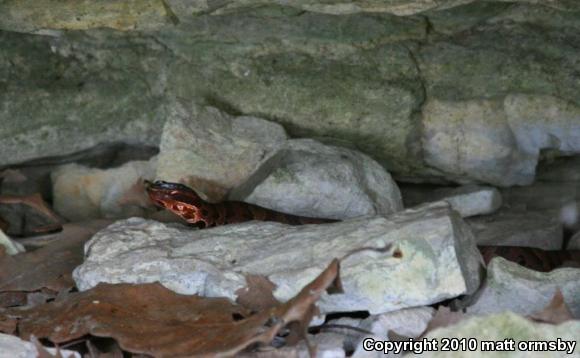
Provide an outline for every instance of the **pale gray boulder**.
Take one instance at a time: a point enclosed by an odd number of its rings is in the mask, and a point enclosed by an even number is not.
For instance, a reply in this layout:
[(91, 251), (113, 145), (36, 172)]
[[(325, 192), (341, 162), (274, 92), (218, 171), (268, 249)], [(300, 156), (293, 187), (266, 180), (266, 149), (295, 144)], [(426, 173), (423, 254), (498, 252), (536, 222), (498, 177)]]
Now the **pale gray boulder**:
[(389, 173), (375, 161), (366, 155), (350, 149), (326, 145), (313, 140), (289, 140), (242, 185), (230, 192), (230, 199), (248, 202), (279, 211), (310, 217), (320, 217), (336, 219), (343, 219), (369, 215), (388, 215), (403, 209), (400, 191)]
[(203, 107), (190, 102), (174, 100), (169, 107), (168, 117), (164, 126), (160, 144), (159, 163), (156, 175), (157, 179), (173, 182), (181, 182), (190, 185), (211, 200), (220, 201), (230, 189), (243, 183), (258, 167), (266, 159), (287, 140), (287, 136), (283, 126), (260, 118), (246, 116), (238, 117), (229, 115), (213, 107)]
[(528, 185), (533, 182), (541, 150), (551, 149), (571, 154), (580, 152), (580, 121), (580, 107), (553, 96), (511, 94), (499, 99), (475, 99), (460, 101), (429, 100), (425, 105), (423, 122), (424, 126), (422, 140), (426, 162), (461, 183), (471, 180), (490, 183), (500, 186)]
[(511, 311), (525, 316), (540, 311), (550, 303), (557, 289), (561, 290), (565, 301), (575, 318), (580, 318), (580, 268), (561, 268), (548, 272), (540, 272), (529, 269), (500, 257), (492, 258), (489, 265), (486, 279), (481, 289), (476, 295), (476, 302), (466, 309), (468, 313), (481, 314), (499, 313), (505, 311)]
[(459, 216), (444, 203), (438, 203), (398, 213), (386, 218), (381, 217), (353, 219), (332, 224), (295, 226), (264, 222), (252, 222), (201, 230), (172, 227), (153, 221), (135, 218), (118, 222), (96, 234), (85, 246), (86, 259), (73, 273), (79, 290), (86, 290), (101, 282), (117, 283), (122, 282), (137, 283), (158, 281), (178, 293), (236, 298), (238, 290), (246, 285), (245, 274), (265, 275), (276, 285), (274, 296), (283, 301), (288, 300), (323, 270), (333, 258), (339, 258), (354, 250), (370, 247), (379, 248), (389, 244), (394, 245), (388, 253), (363, 250), (344, 260), (341, 266), (341, 276), (345, 294), (324, 295), (320, 301), (321, 313), (366, 310), (374, 314), (416, 306), (426, 305), (464, 294), (471, 294), (479, 287), (482, 261), (470, 231)]
[(387, 215), (403, 209), (401, 197), (395, 182), (382, 166), (368, 156), (354, 150), (322, 144), (314, 140), (302, 139), (288, 140), (285, 130), (278, 124), (254, 117), (238, 117), (227, 114), (213, 107), (205, 107), (175, 99), (171, 107), (170, 114), (163, 130), (156, 179), (185, 183), (193, 188), (209, 201), (223, 201), (228, 192), (230, 200), (244, 201), (294, 215), (340, 219), (369, 215)]

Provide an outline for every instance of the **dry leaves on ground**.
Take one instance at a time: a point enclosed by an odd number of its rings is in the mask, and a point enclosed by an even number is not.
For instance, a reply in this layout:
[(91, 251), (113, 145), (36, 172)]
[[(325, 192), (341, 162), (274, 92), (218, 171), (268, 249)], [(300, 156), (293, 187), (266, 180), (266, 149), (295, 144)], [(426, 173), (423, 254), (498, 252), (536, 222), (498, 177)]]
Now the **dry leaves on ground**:
[(83, 245), (92, 235), (110, 222), (102, 220), (91, 223), (67, 224), (62, 232), (51, 236), (51, 242), (45, 246), (33, 251), (11, 256), (0, 257), (0, 292), (15, 291), (24, 291), (29, 292), (47, 288), (56, 292), (74, 287), (71, 274), (75, 267), (81, 264), (84, 256)]
[(101, 284), (88, 291), (70, 294), (66, 300), (47, 303), (30, 309), (11, 309), (0, 313), (0, 322), (18, 318), (18, 330), (22, 338), (28, 339), (32, 336), (49, 339), (55, 343), (64, 343), (90, 334), (94, 336), (115, 338), (122, 348), (130, 352), (151, 354), (157, 357), (194, 356), (231, 356), (254, 344), (269, 344), (283, 328), (288, 330), (286, 340), (290, 341), (294, 337), (303, 338), (315, 309), (314, 305), (321, 295), (337, 281), (339, 270), (339, 262), (336, 258), (319, 276), (306, 286), (290, 301), (253, 314), (243, 307), (221, 298), (206, 298), (176, 294), (157, 283), (136, 285), (124, 284)]
[(11, 235), (27, 236), (57, 231), (62, 228), (63, 221), (46, 203), (39, 193), (26, 196), (0, 196), (0, 209), (4, 221), (7, 222), (7, 233)]

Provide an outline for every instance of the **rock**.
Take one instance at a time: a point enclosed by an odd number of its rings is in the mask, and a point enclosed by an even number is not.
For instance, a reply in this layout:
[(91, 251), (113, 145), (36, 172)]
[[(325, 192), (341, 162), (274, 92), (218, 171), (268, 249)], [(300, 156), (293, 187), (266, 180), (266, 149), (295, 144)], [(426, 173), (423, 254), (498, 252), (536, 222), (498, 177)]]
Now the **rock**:
[[(271, 5), (283, 5), (295, 7), (295, 11), (303, 11), (317, 12), (334, 15), (346, 15), (363, 12), (380, 13), (384, 12), (402, 16), (417, 14), (422, 12), (442, 10), (478, 1), (478, 0), (429, 0), (385, 1), (379, 0), (360, 2), (345, 2), (341, 0), (328, 1), (312, 0), (289, 2), (282, 0), (261, 0), (243, 1), (227, 0), (218, 2), (206, 1), (171, 0), (162, 1), (128, 0), (117, 1), (113, 0), (102, 1), (97, 5), (92, 2), (64, 1), (54, 2), (47, 0), (36, 1), (29, 0), (25, 1), (0, 3), (0, 12), (7, 14), (0, 22), (0, 29), (5, 30), (47, 34), (53, 29), (64, 30), (81, 30), (104, 27), (123, 31), (136, 30), (154, 30), (166, 26), (173, 26), (181, 21), (190, 21), (195, 15), (208, 14), (218, 15), (245, 11), (249, 8)], [(571, 0), (556, 0), (545, 3), (545, 6), (573, 10), (578, 8)], [(527, 3), (535, 0), (511, 0), (510, 2)]]
[(500, 257), (496, 257), (490, 262), (485, 282), (480, 291), (476, 295), (477, 299), (473, 305), (467, 308), (467, 313), (483, 314), (498, 313), (504, 311), (510, 311), (524, 315), (528, 315), (540, 311), (549, 304), (553, 297), (557, 288), (561, 290), (565, 301), (575, 318), (580, 318), (580, 268), (564, 268), (556, 269), (550, 272), (540, 272), (528, 269), (515, 263), (506, 260)]
[(567, 246), (567, 250), (580, 250), (580, 231), (576, 233), (570, 238), (570, 239)]
[(401, 195), (397, 186), (388, 173), (376, 162), (367, 156), (354, 150), (325, 145), (312, 140), (289, 140), (242, 185), (234, 189), (230, 194), (230, 199), (248, 202), (286, 213), (309, 217), (319, 217), (337, 219), (352, 218), (367, 215), (388, 215), (403, 209)]
[[(158, 145), (161, 132), (161, 123), (165, 116), (163, 105), (164, 97), (157, 90), (156, 75), (146, 71), (137, 73), (112, 64), (113, 58), (101, 53), (83, 54), (71, 42), (59, 41), (52, 43), (53, 37), (0, 32), (3, 53), (0, 57), (0, 83), (4, 84), (0, 95), (0, 118), (2, 125), (0, 129), (0, 165), (13, 164), (39, 158), (66, 155), (93, 147), (103, 143), (125, 142), (148, 145)], [(135, 51), (139, 46), (118, 43), (117, 51), (126, 46)], [(147, 64), (153, 66), (155, 59), (150, 59)], [(120, 56), (115, 61), (123, 61)]]
[[(154, 158), (149, 161), (133, 161), (116, 168), (106, 169), (91, 168), (75, 164), (68, 164), (60, 167), (52, 173), (54, 208), (59, 214), (72, 221), (80, 221), (101, 218), (124, 218), (134, 216), (140, 216), (144, 214), (143, 207), (147, 205), (146, 195), (141, 184), (144, 179), (150, 180), (154, 178), (156, 159)], [(139, 188), (143, 197), (143, 202), (140, 206), (135, 197), (139, 195)]]
[[(36, 358), (40, 356), (37, 348), (33, 343), (23, 340), (15, 336), (0, 333), (0, 358)], [(60, 357), (65, 358), (81, 358), (80, 354), (71, 350), (59, 349)], [(43, 348), (56, 357), (56, 348)]]
[(202, 192), (212, 201), (220, 201), (230, 189), (240, 184), (248, 178), (264, 160), (283, 144), (287, 137), (284, 129), (280, 125), (255, 117), (233, 117), (213, 107), (199, 107), (192, 103), (187, 105), (177, 100), (171, 108), (171, 114), (167, 120), (163, 132), (160, 146), (159, 163), (156, 175), (157, 179), (173, 182), (183, 182)]
[[(578, 153), (577, 141), (579, 108), (577, 75), (580, 65), (568, 59), (579, 57), (580, 49), (571, 45), (578, 40), (577, 12), (564, 9), (578, 9), (577, 2), (564, 0), (547, 4), (531, 0), (496, 4), (462, 0), (434, 1), (430, 0), (354, 2), (334, 1), (258, 1), (196, 1), (164, 1), (169, 19), (173, 11), (180, 20), (154, 30), (127, 32), (93, 29), (89, 31), (65, 31), (36, 36), (8, 31), (1, 32), (2, 54), (0, 58), (0, 121), (0, 165), (20, 162), (42, 155), (60, 155), (88, 148), (100, 143), (119, 141), (158, 144), (163, 120), (169, 116), (165, 99), (174, 95), (187, 101), (211, 106), (236, 116), (257, 116), (282, 123), (292, 137), (332, 137), (347, 141), (382, 164), (395, 178), (420, 182), (490, 183), (499, 187), (532, 182), (540, 151), (552, 150), (559, 155)], [(59, 19), (87, 23), (87, 18), (111, 15), (111, 9), (120, 9), (116, 1), (104, 1), (103, 15), (83, 15), (79, 21), (67, 15), (94, 8), (93, 4), (65, 1), (53, 7), (59, 14), (43, 14), (32, 27), (43, 27), (48, 17), (56, 29), (64, 27)], [(22, 14), (46, 10), (46, 0), (32, 10), (29, 0), (24, 5), (3, 1), (3, 23), (29, 26)], [(135, 18), (155, 24), (159, 3), (144, 5), (141, 1), (135, 8), (148, 7)], [(419, 16), (397, 16), (379, 12), (410, 13), (439, 9)], [(112, 19), (125, 19), (133, 10), (132, 6), (115, 13)], [(94, 19), (95, 26), (109, 26), (105, 19)], [(447, 7), (470, 4), (447, 11)], [(540, 31), (529, 31), (530, 25)]]
[(0, 333), (0, 358), (12, 358), (16, 357), (21, 358), (38, 358), (38, 351), (32, 343), (24, 341), (19, 338), (15, 336)]
[(404, 202), (406, 206), (414, 206), (422, 203), (443, 200), (447, 201), (455, 211), (456, 209), (463, 218), (472, 216), (489, 214), (494, 212), (501, 206), (502, 202), (501, 194), (496, 188), (471, 185), (468, 185), (455, 188), (443, 188), (432, 190), (418, 190), (409, 188), (403, 191)]
[(105, 0), (97, 4), (93, 2), (63, 1), (56, 2), (49, 0), (24, 0), (16, 3), (6, 2), (0, 4), (0, 13), (10, 14), (1, 18), (0, 22), (0, 29), (14, 31), (37, 33), (54, 33), (46, 30), (82, 30), (105, 27), (123, 31), (154, 29), (170, 22), (169, 14), (161, 1), (134, 0), (116, 1)]
[[(492, 353), (496, 356), (519, 358), (529, 357), (535, 354), (544, 357), (570, 357), (574, 351), (570, 352), (570, 344), (578, 341), (578, 333), (580, 329), (580, 321), (570, 321), (557, 325), (536, 323), (512, 312), (480, 317), (472, 317), (451, 326), (437, 329), (429, 333), (426, 338), (430, 340), (437, 339), (439, 343), (439, 350), (435, 351), (425, 352), (420, 356), (429, 357), (466, 357), (466, 352), (460, 349), (456, 351), (441, 351), (441, 339), (466, 338), (466, 345), (469, 340), (477, 339), (477, 353), (473, 350), (468, 353), (469, 357), (487, 357), (491, 355), (489, 351), (481, 352), (481, 341), (497, 341), (514, 340), (514, 351)], [(559, 339), (561, 343), (557, 351), (551, 351), (543, 350), (539, 353), (532, 353), (533, 349), (527, 350), (526, 346), (522, 346), (518, 349), (520, 342), (524, 345), (528, 342), (548, 341), (557, 342)], [(568, 344), (561, 342), (567, 340)]]
[[(398, 335), (411, 338), (418, 338), (426, 329), (428, 324), (436, 311), (431, 307), (415, 307), (369, 317), (361, 324), (361, 328), (371, 331), (373, 335), (361, 337), (353, 356), (358, 358), (383, 357), (382, 352), (370, 351), (366, 351), (363, 346), (362, 339), (371, 338), (378, 341), (387, 341), (391, 340), (389, 335), (393, 332)], [(394, 354), (390, 354), (389, 356), (394, 356)]]
[[(159, 282), (178, 293), (235, 299), (237, 290), (246, 286), (244, 275), (248, 273), (267, 276), (276, 286), (274, 296), (283, 301), (290, 299), (307, 283), (320, 273), (332, 259), (364, 247), (383, 247), (390, 242), (394, 245), (390, 254), (364, 250), (343, 261), (341, 265), (341, 277), (345, 294), (323, 296), (320, 301), (321, 313), (366, 310), (373, 314), (429, 304), (475, 291), (479, 285), (482, 258), (476, 248), (472, 234), (458, 215), (451, 211), (446, 203), (436, 203), (419, 208), (403, 211), (386, 218), (380, 217), (355, 219), (331, 224), (294, 226), (265, 222), (252, 222), (201, 230), (172, 228), (157, 222), (136, 218), (118, 222), (96, 234), (85, 246), (86, 260), (73, 273), (79, 290), (86, 290), (101, 282)], [(396, 257), (391, 257), (393, 249), (397, 251)]]
[[(432, 100), (425, 105), (424, 134), (423, 141), (426, 152), (425, 160), (432, 166), (450, 174), (460, 172), (469, 178), (501, 186), (526, 185), (533, 183), (540, 150), (553, 149), (568, 153), (576, 153), (580, 151), (580, 145), (576, 139), (580, 134), (580, 126), (574, 125), (580, 117), (580, 107), (551, 96), (509, 95), (500, 101), (496, 100), (467, 100), (463, 102)], [(466, 179), (456, 178), (460, 182)]]
[(560, 250), (563, 246), (563, 226), (556, 216), (547, 213), (528, 211), (503, 210), (493, 215), (469, 218), (466, 221), (473, 231), (476, 241), (478, 245), (493, 246), (518, 246), (539, 248), (545, 250)]
[(15, 255), (19, 253), (25, 252), (25, 250), (24, 246), (17, 242), (12, 240), (1, 230), (0, 231), (0, 246), (3, 246), (7, 255)]

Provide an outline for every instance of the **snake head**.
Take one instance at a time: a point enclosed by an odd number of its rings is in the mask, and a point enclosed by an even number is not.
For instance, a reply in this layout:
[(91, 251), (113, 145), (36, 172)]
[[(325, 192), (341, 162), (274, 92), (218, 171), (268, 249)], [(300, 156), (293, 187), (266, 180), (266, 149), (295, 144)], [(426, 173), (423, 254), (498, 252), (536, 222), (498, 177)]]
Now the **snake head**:
[(160, 181), (152, 182), (145, 180), (145, 185), (147, 193), (154, 204), (160, 207), (175, 211), (174, 208), (178, 205), (196, 205), (202, 203), (203, 201), (199, 195), (194, 190), (183, 184)]

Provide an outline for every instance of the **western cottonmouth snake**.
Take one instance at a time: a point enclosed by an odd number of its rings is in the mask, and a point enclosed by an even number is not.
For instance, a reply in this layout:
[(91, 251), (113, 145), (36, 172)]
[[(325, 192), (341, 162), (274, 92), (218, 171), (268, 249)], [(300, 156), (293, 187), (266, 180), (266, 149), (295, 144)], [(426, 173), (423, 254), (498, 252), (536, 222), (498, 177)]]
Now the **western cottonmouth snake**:
[[(279, 212), (259, 206), (239, 201), (227, 201), (219, 203), (210, 203), (204, 200), (192, 189), (182, 184), (172, 183), (161, 181), (152, 182), (146, 182), (148, 195), (155, 204), (176, 214), (190, 224), (202, 229), (221, 225), (244, 222), (253, 220), (272, 221), (293, 225), (329, 223), (337, 220), (314, 218), (297, 216)], [(539, 271), (549, 271), (560, 266), (565, 262), (580, 262), (580, 250), (560, 251), (546, 251), (535, 248), (500, 246), (479, 247), (487, 264), (493, 256), (500, 256), (529, 268)]]
[(210, 203), (204, 200), (192, 189), (182, 184), (172, 183), (161, 181), (147, 182), (147, 193), (155, 205), (167, 209), (181, 217), (190, 224), (201, 228), (205, 228), (254, 220), (278, 222), (293, 225), (329, 223), (338, 220), (304, 217), (279, 212), (256, 205), (237, 201), (227, 201), (219, 203)]

